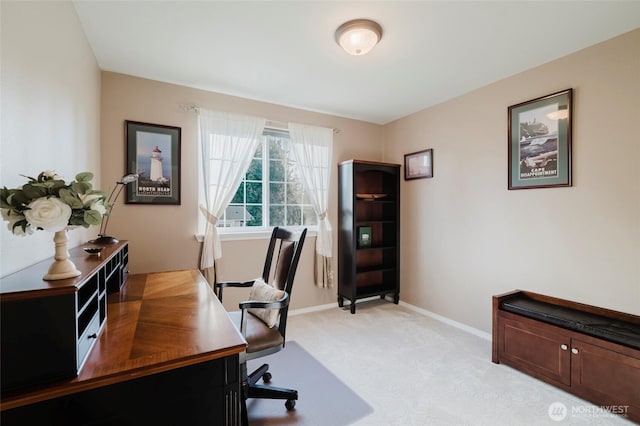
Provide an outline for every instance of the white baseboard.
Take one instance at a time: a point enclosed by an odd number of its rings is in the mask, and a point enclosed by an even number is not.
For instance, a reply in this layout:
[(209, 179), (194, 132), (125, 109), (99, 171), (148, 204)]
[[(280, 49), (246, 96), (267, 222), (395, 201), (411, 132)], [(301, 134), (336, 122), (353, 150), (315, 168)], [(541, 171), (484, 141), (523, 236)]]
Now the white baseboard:
[(467, 325), (453, 320), (435, 313), (415, 306), (402, 301), (400, 301), (399, 304), (411, 310), (444, 323), (484, 339), (491, 341), (492, 339), (491, 334), (475, 328), (471, 327)]
[[(492, 341), (491, 334), (443, 316), (435, 313), (415, 306), (402, 301), (400, 301), (399, 305), (420, 314), (452, 326), (461, 330), (477, 336), (486, 340)], [(289, 311), (289, 316), (292, 316), (332, 309), (338, 308), (337, 303), (333, 303), (302, 308)], [(369, 300), (367, 299), (361, 299), (360, 301), (365, 300)]]
[(298, 315), (314, 312), (326, 310), (334, 308), (338, 308), (337, 303), (334, 302), (329, 304), (312, 306), (310, 307), (302, 308), (289, 311), (289, 316), (293, 316)]
[[(289, 312), (289, 316), (291, 316), (314, 312), (326, 310), (334, 308), (340, 309), (336, 302), (327, 304), (314, 306), (292, 310)], [(374, 296), (372, 297), (358, 299), (358, 302), (361, 302), (369, 300), (378, 300), (380, 296)], [(351, 302), (349, 300), (345, 300), (345, 306), (349, 306)]]

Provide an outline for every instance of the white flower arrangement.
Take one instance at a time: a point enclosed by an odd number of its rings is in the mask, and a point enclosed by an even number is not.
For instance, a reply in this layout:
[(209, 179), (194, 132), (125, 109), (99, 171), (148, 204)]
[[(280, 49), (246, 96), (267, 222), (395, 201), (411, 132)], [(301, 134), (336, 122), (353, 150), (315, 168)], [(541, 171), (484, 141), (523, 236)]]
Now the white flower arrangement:
[(28, 182), (21, 187), (14, 189), (8, 189), (4, 186), (0, 191), (0, 209), (3, 219), (8, 222), (8, 229), (15, 235), (30, 235), (36, 230), (44, 230), (52, 232), (60, 231), (68, 227), (99, 225), (106, 210), (104, 194), (100, 191), (92, 188), (93, 173), (87, 172), (76, 174), (76, 180), (67, 184), (62, 178), (52, 171), (44, 171), (38, 175), (37, 179), (27, 176)]

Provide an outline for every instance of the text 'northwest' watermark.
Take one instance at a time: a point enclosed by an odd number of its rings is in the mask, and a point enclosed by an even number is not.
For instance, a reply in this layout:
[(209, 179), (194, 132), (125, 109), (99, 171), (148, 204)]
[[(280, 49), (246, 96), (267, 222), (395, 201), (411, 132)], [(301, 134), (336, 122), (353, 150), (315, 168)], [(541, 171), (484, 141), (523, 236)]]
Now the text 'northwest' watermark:
[(569, 417), (572, 418), (610, 418), (616, 416), (620, 416), (627, 417), (629, 405), (613, 405), (605, 406), (583, 405), (577, 405), (573, 406), (569, 409), (563, 402), (553, 402), (548, 409), (548, 414), (551, 419), (558, 422), (562, 421)]

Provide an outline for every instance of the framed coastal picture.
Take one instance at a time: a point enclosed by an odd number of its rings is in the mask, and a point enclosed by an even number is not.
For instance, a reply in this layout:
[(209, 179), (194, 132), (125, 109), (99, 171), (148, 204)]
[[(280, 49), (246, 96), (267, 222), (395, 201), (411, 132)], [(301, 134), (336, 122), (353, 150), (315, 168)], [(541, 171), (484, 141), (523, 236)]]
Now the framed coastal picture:
[(131, 121), (125, 121), (125, 133), (127, 156), (127, 173), (138, 173), (139, 177), (137, 181), (126, 186), (127, 193), (125, 203), (130, 204), (180, 204), (180, 178), (181, 174), (180, 163), (181, 128), (177, 127)]
[(433, 178), (433, 149), (427, 149), (409, 154), (405, 154), (404, 159), (405, 180), (428, 178)]
[(572, 159), (571, 155), (572, 133), (571, 129), (572, 121), (572, 89), (565, 90), (508, 107), (508, 190), (559, 187), (572, 186)]

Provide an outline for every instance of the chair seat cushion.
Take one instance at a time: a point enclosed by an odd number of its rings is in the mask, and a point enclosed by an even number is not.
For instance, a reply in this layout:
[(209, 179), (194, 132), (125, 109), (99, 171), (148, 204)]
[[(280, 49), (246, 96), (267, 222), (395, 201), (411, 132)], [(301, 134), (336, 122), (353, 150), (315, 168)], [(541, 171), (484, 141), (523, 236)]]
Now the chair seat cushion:
[[(264, 302), (270, 302), (277, 301), (285, 295), (285, 291), (277, 289), (266, 283), (263, 279), (259, 278), (254, 281), (249, 298), (250, 300)], [(250, 308), (248, 311), (265, 322), (266, 325), (272, 329), (278, 320), (279, 313), (279, 309)]]
[[(284, 345), (284, 338), (276, 328), (270, 328), (260, 319), (250, 313), (247, 313), (246, 335), (245, 337), (248, 344), (245, 352), (249, 353), (258, 352), (262, 350)], [(240, 329), (241, 323), (241, 311), (229, 312), (230, 318), (237, 328)]]

